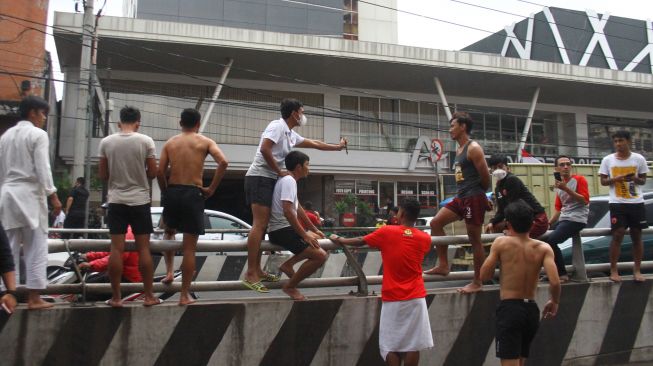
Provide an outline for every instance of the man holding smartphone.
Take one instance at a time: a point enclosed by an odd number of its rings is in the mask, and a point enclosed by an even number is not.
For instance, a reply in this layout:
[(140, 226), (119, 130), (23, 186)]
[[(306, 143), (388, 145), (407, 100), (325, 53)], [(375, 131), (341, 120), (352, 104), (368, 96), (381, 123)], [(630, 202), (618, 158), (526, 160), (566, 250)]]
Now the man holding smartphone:
[(554, 253), (557, 270), (562, 283), (569, 281), (561, 251), (558, 244), (563, 242), (569, 238), (576, 235), (586, 226), (589, 213), (589, 196), (588, 183), (584, 176), (571, 174), (572, 168), (572, 163), (569, 157), (560, 154), (555, 160), (554, 185), (556, 189), (555, 212), (549, 221), (549, 226), (555, 225), (554, 231), (544, 240), (552, 247)]
[(643, 252), (642, 229), (648, 227), (643, 198), (640, 186), (645, 184), (648, 170), (645, 158), (641, 155), (631, 151), (631, 136), (629, 131), (621, 130), (612, 134), (612, 140), (615, 152), (603, 158), (599, 171), (602, 186), (609, 186), (609, 202), (611, 222), (612, 240), (610, 246), (610, 279), (615, 282), (620, 282), (621, 278), (618, 273), (617, 264), (620, 254), (621, 244), (627, 228), (629, 228), (633, 247), (633, 277), (636, 282), (644, 282), (646, 278), (642, 276), (640, 268)]

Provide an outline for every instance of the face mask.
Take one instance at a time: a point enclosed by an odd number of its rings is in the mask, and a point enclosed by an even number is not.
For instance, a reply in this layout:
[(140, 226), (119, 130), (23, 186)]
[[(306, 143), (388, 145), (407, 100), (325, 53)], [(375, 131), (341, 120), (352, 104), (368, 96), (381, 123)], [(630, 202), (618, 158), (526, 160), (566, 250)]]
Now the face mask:
[(306, 125), (307, 123), (307, 118), (303, 113), (301, 116), (301, 119), (298, 121), (300, 126), (302, 127)]
[(495, 169), (492, 174), (493, 176), (496, 180), (500, 180), (504, 179), (507, 174), (507, 173), (505, 170), (501, 169)]

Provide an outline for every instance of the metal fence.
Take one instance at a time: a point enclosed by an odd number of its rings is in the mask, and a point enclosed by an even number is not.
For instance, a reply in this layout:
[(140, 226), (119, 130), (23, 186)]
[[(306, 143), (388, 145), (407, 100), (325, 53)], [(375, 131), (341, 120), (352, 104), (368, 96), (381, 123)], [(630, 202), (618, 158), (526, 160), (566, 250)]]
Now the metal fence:
[[(349, 265), (357, 276), (328, 278), (307, 278), (299, 284), (302, 288), (314, 288), (340, 286), (357, 286), (356, 295), (365, 296), (369, 294), (368, 285), (382, 284), (382, 276), (365, 276), (361, 267), (349, 248), (336, 245), (326, 238), (318, 242), (326, 251), (342, 249)], [(610, 235), (610, 229), (586, 229), (581, 231), (580, 235), (573, 238), (572, 251), (572, 265), (566, 267), (573, 281), (588, 282), (588, 272), (609, 272), (609, 263), (586, 265), (580, 237), (593, 237)], [(110, 251), (110, 239), (48, 239), (49, 253), (80, 251)], [(109, 293), (111, 289), (109, 284), (86, 284), (81, 277), (79, 283), (49, 285), (43, 294)], [(197, 251), (206, 252), (243, 252), (247, 250), (246, 239), (233, 241), (225, 240), (199, 240), (197, 246)], [(198, 281), (191, 284), (191, 291), (223, 291), (244, 290), (240, 281)], [(424, 275), (424, 281), (429, 282), (464, 280), (473, 279), (473, 271), (451, 272), (448, 276)], [(176, 240), (150, 240), (150, 251), (157, 252), (181, 249), (181, 242)], [(432, 237), (432, 245), (464, 245), (469, 243), (467, 235)], [(90, 233), (109, 234), (107, 229), (52, 229), (51, 232), (68, 233)], [(154, 292), (179, 292), (181, 287), (180, 283), (165, 284), (155, 283)], [(124, 293), (143, 292), (143, 285), (139, 283), (122, 283), (121, 288)], [(330, 232), (352, 231), (357, 232), (371, 232), (377, 228), (371, 227), (360, 227), (356, 228), (329, 228)], [(261, 251), (283, 251), (282, 247), (263, 241), (261, 247)], [(504, 234), (483, 234), (481, 238), (483, 243), (489, 243)], [(210, 232), (228, 233), (243, 232), (236, 229), (215, 229)], [(133, 240), (126, 242), (125, 250), (130, 251), (137, 250)], [(642, 269), (653, 269), (653, 261), (642, 262)], [(265, 285), (272, 289), (281, 288), (283, 281)], [(632, 262), (619, 263), (619, 269), (632, 268)], [(643, 234), (653, 234), (653, 228), (643, 230)], [(24, 287), (19, 287), (18, 291), (25, 291)], [(539, 239), (546, 238), (549, 232)], [(377, 249), (364, 247), (371, 251)], [(497, 269), (494, 276), (498, 276)]]

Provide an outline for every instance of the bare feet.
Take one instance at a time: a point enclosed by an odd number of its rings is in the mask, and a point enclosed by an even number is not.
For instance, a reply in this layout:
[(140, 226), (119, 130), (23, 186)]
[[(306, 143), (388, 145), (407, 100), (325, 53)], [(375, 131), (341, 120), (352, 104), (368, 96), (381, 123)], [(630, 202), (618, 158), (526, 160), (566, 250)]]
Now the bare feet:
[(291, 278), (295, 273), (294, 268), (286, 263), (283, 263), (279, 268), (281, 272), (285, 274), (288, 278)]
[(28, 309), (31, 310), (37, 310), (50, 308), (54, 306), (54, 304), (45, 301), (39, 298), (39, 300), (37, 301), (29, 301), (28, 304)]
[(633, 277), (635, 282), (640, 283), (642, 283), (646, 281), (645, 277), (640, 273), (635, 273)]
[(119, 308), (123, 307), (123, 304), (121, 299), (118, 300), (112, 299), (105, 301), (105, 305), (106, 304), (114, 308)]
[(621, 282), (621, 278), (618, 273), (611, 273), (609, 277), (610, 280), (616, 283), (617, 283)]
[(570, 281), (569, 276), (567, 275), (563, 275), (559, 277), (560, 281), (560, 283), (566, 283)]
[(446, 267), (437, 266), (432, 268), (431, 269), (423, 272), (424, 274), (433, 275), (438, 275), (447, 276), (450, 272), (450, 270)]
[(464, 294), (469, 294), (478, 292), (482, 290), (482, 283), (473, 282), (457, 290), (459, 293)]
[(146, 297), (143, 302), (143, 306), (148, 307), (161, 304), (164, 302), (162, 299), (154, 297)]
[(168, 284), (172, 283), (174, 279), (173, 274), (169, 273), (160, 281), (160, 282), (164, 284)]
[(180, 299), (178, 305), (180, 306), (184, 306), (192, 304), (196, 302), (193, 298), (187, 295), (182, 295), (184, 296), (180, 296)]
[(293, 300), (298, 301), (302, 301), (306, 300), (306, 297), (297, 290), (297, 288), (288, 288), (284, 287), (283, 286), (282, 291), (292, 298)]

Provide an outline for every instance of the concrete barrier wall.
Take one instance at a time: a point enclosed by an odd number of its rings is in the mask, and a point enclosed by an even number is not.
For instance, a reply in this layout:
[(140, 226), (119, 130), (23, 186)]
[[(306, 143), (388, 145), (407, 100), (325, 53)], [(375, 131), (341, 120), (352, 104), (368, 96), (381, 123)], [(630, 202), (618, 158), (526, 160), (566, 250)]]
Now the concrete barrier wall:
[[(56, 307), (46, 311), (19, 310), (11, 317), (0, 315), (0, 365), (7, 365), (281, 365), (382, 365), (378, 350), (378, 320), (381, 303), (378, 297), (357, 298), (349, 296), (317, 298), (304, 302), (262, 296), (260, 299), (230, 302), (202, 303), (182, 308), (172, 302), (148, 309), (134, 304), (121, 309), (113, 309), (103, 305), (87, 308)], [(609, 365), (653, 360), (653, 282), (650, 278), (645, 284), (600, 282), (564, 285), (560, 311), (557, 317), (543, 322), (534, 341), (528, 365)], [(427, 301), (436, 347), (422, 353), (421, 365), (500, 365), (494, 354), (494, 311), (500, 295), (495, 287), (475, 295), (461, 295), (450, 289), (428, 293)], [(548, 298), (547, 286), (538, 290), (537, 301), (541, 307)]]

